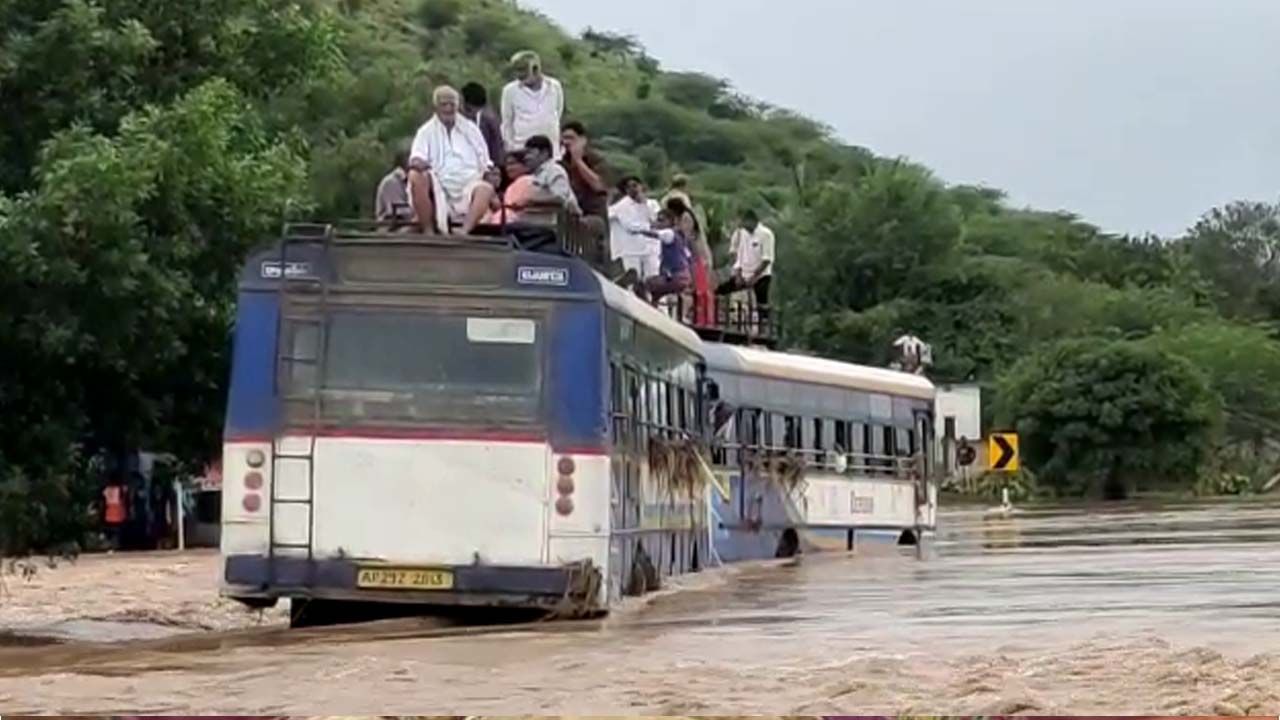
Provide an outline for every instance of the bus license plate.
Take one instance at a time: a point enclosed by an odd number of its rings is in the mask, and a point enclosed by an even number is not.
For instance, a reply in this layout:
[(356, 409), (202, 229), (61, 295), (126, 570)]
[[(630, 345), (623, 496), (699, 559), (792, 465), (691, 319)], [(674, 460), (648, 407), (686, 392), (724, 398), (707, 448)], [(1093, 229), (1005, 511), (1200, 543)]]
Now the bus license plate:
[(357, 579), (357, 587), (365, 588), (419, 590), (444, 590), (453, 588), (453, 573), (445, 570), (402, 568), (383, 568), (363, 567), (358, 570)]

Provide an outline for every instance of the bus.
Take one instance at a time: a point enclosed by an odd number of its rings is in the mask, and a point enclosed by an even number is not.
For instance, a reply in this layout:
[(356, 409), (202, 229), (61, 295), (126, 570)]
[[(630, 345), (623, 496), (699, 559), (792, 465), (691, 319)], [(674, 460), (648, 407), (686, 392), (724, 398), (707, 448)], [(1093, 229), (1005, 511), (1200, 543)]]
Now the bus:
[(787, 557), (805, 551), (854, 550), (861, 541), (915, 546), (922, 553), (934, 536), (938, 485), (929, 481), (932, 470), (934, 384), (921, 376), (808, 356), (708, 342), (703, 349), (714, 406), (713, 466), (727, 492), (714, 496), (715, 544), (720, 560), (728, 562), (769, 557)]
[[(447, 608), (512, 608), (568, 618), (601, 615), (623, 598), (660, 588), (668, 578), (723, 562), (835, 548), (834, 537), (910, 536), (917, 541), (932, 528), (936, 492), (926, 478), (932, 386), (924, 378), (728, 344), (724, 332), (688, 327), (622, 289), (564, 246), (531, 250), (509, 237), (447, 237), (389, 232), (372, 225), (293, 224), (279, 242), (249, 257), (240, 276), (222, 464), (222, 594), (256, 608), (288, 599), (294, 626), (327, 622), (357, 604)], [(907, 513), (900, 506), (910, 494), (921, 510)]]
[(693, 450), (702, 432), (700, 341), (696, 334), (602, 277), (578, 258), (522, 250), (506, 239), (427, 237), (321, 225), (292, 225), (278, 245), (251, 256), (241, 274), (223, 453), (223, 593), (255, 607), (290, 598), (295, 626), (319, 621), (346, 602), (529, 608), (570, 616), (599, 614), (626, 592), (645, 592), (667, 575), (695, 570), (709, 554), (704, 495), (672, 491), (677, 479), (651, 467), (650, 454)]

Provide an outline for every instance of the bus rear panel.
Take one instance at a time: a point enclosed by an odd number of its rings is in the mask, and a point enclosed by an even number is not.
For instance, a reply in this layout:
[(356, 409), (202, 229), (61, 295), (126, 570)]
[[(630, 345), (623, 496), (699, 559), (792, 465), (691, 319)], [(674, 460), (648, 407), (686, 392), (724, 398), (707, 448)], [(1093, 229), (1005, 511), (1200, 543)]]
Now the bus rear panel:
[[(302, 253), (292, 287), (281, 288), (269, 253), (250, 262), (242, 287), (224, 451), (224, 593), (251, 603), (267, 603), (279, 597), (423, 604), (531, 607), (579, 613), (602, 609), (609, 554), (609, 464), (605, 443), (603, 313), (590, 291), (594, 278), (567, 259), (538, 257), (536, 267), (520, 262), (520, 253), (489, 254), (484, 261), (503, 270), (508, 282), (476, 292), (473, 288), (416, 282), (411, 292), (391, 282), (343, 282), (344, 259), (368, 276), (372, 262), (362, 247), (345, 258), (341, 251)], [(455, 275), (464, 275), (475, 251), (457, 251)], [(451, 253), (438, 250), (435, 267), (446, 278)], [(549, 278), (573, 285), (520, 284), (519, 280)], [(395, 250), (386, 248), (388, 272), (395, 272)], [(302, 263), (317, 282), (302, 285)]]

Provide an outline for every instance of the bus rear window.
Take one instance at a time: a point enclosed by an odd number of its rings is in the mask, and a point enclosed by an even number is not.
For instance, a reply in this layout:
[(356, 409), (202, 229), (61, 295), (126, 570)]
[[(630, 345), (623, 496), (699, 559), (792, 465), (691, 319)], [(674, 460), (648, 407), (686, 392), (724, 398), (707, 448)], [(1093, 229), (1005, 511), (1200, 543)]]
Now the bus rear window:
[[(501, 424), (536, 420), (541, 388), (541, 323), (533, 318), (454, 315), (429, 312), (340, 312), (330, 315), (322, 392), (324, 414), (328, 419), (446, 422)], [(294, 354), (303, 357), (319, 351), (306, 346), (319, 340), (320, 333), (299, 328), (293, 334)], [(308, 366), (298, 366), (292, 375), (296, 391), (312, 391), (314, 374)]]

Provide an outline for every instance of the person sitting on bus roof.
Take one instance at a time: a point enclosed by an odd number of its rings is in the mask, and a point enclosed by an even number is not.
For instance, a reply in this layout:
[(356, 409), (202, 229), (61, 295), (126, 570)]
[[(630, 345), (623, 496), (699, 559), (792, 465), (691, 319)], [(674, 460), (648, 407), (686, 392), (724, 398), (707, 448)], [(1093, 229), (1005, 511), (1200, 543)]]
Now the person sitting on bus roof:
[(433, 93), (434, 115), (417, 131), (410, 154), (410, 197), (417, 220), (426, 233), (433, 227), (447, 235), (452, 221), (458, 220), (462, 234), (469, 234), (487, 211), (495, 191), (485, 176), (492, 166), (487, 146), (478, 125), (459, 114), (460, 95), (451, 86), (440, 86)]
[(487, 92), (483, 85), (475, 82), (470, 82), (462, 87), (461, 92), (463, 105), (462, 110), (463, 115), (477, 124), (481, 131), (489, 151), (490, 160), (496, 165), (503, 165), (505, 150), (501, 127), (501, 122), (496, 113), (487, 103)]
[[(515, 79), (504, 87), (501, 97), (501, 117), (503, 138), (508, 148), (524, 147), (529, 138), (539, 135), (554, 139), (559, 136), (565, 101), (563, 87), (559, 81), (542, 73), (542, 63), (537, 53), (525, 49), (512, 56), (510, 63)], [(553, 155), (558, 161), (561, 149), (557, 144), (553, 149)]]
[(618, 190), (622, 197), (607, 209), (610, 226), (610, 254), (612, 259), (620, 262), (625, 273), (623, 285), (640, 283), (659, 274), (659, 253), (654, 252), (657, 242), (646, 235), (656, 220), (657, 213), (646, 196), (642, 182), (636, 176), (627, 176), (618, 183)]
[(390, 223), (394, 226), (412, 221), (412, 211), (410, 207), (408, 184), (408, 167), (409, 153), (407, 149), (401, 148), (395, 154), (392, 169), (383, 177), (378, 186), (375, 197), (375, 216), (378, 222)]
[(483, 224), (494, 225), (502, 225), (521, 222), (520, 213), (530, 203), (534, 196), (533, 178), (526, 167), (523, 150), (515, 150), (505, 155), (504, 172), (506, 183), (500, 200), (495, 196), (490, 213), (483, 219)]
[(525, 142), (525, 164), (531, 173), (534, 192), (534, 201), (558, 205), (574, 216), (582, 216), (582, 211), (574, 194), (568, 173), (563, 166), (554, 161), (553, 145), (547, 136), (535, 135)]
[(663, 209), (659, 214), (655, 228), (645, 233), (661, 242), (659, 274), (646, 280), (645, 285), (651, 303), (655, 304), (666, 295), (682, 293), (692, 285), (692, 276), (690, 268), (691, 254), (686, 236), (676, 224), (676, 219), (671, 210)]

